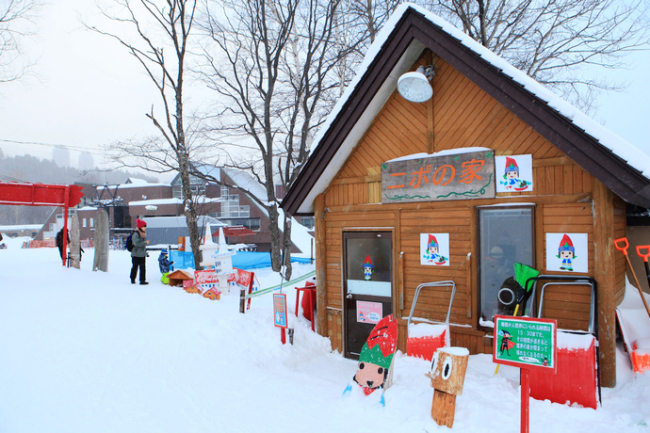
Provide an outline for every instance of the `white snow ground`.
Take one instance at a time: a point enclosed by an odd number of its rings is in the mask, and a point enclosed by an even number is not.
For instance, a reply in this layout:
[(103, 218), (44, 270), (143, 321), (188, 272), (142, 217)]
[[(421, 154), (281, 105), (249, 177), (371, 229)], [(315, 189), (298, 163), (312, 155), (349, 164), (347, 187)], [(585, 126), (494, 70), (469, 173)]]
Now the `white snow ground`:
[[(3, 277), (0, 294), (0, 432), (158, 432), (380, 432), (425, 432), (448, 431), (430, 419), (432, 391), (424, 374), (429, 368), (429, 362), (397, 354), (393, 387), (386, 391), (386, 407), (382, 409), (353, 400), (341, 400), (341, 393), (356, 370), (356, 363), (331, 352), (329, 341), (311, 332), (308, 322), (291, 317), (295, 331), (294, 346), (280, 344), (280, 331), (273, 326), (271, 295), (252, 299), (252, 309), (243, 315), (238, 312), (238, 293), (225, 294), (220, 301), (212, 301), (160, 283), (155, 252), (147, 261), (150, 286), (129, 284), (130, 257), (127, 251), (110, 251), (109, 273), (91, 272), (93, 250), (86, 252), (81, 270), (61, 268), (57, 249), (19, 249), (23, 239), (6, 239), (9, 249), (0, 250), (0, 267)], [(626, 354), (619, 352), (616, 389), (603, 389), (603, 406), (595, 410), (531, 400), (530, 432), (638, 432), (650, 430), (650, 373), (633, 377)], [(519, 432), (520, 392), (517, 369), (503, 366), (495, 377), (490, 355), (470, 356), (463, 394), (458, 396), (454, 432)], [(267, 269), (257, 273), (262, 289), (279, 282), (278, 277)], [(291, 312), (295, 304), (295, 289), (287, 290)], [(295, 269), (294, 275), (313, 269), (303, 264)]]

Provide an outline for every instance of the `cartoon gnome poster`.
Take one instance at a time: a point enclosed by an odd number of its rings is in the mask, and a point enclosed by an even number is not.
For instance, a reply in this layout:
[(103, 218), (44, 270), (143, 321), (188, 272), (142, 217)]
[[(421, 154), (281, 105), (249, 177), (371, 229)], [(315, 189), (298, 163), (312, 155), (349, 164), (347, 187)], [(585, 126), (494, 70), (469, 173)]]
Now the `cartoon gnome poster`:
[(421, 265), (444, 266), (449, 266), (449, 233), (420, 233), (420, 253)]
[(588, 234), (584, 233), (546, 233), (546, 267), (547, 271), (555, 271), (573, 273), (588, 273)]
[(499, 156), (495, 157), (495, 170), (497, 179), (496, 188), (496, 193), (529, 191), (533, 191), (532, 155), (514, 155), (510, 156)]

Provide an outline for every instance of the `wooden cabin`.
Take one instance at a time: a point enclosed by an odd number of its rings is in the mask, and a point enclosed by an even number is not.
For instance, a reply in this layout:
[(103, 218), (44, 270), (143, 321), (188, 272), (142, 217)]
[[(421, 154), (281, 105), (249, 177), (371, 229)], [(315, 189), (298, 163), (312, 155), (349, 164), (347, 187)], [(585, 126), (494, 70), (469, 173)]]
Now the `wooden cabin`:
[[(526, 263), (546, 275), (591, 277), (597, 284), (597, 319), (602, 386), (615, 386), (616, 334), (615, 308), (624, 295), (626, 263), (613, 241), (626, 235), (626, 203), (650, 208), (650, 158), (611, 133), (435, 15), (411, 5), (399, 8), (369, 53), (356, 78), (332, 112), (319, 135), (310, 158), (281, 205), (289, 214), (315, 216), (318, 333), (331, 338), (332, 347), (351, 359), (373, 326), (359, 326), (359, 302), (366, 302), (381, 315), (395, 314), (399, 324), (399, 350), (406, 351), (407, 323), (417, 286), (426, 282), (453, 281), (457, 290), (450, 315), (451, 345), (467, 347), (472, 354), (492, 352), (493, 339), (491, 321), (494, 314), (511, 314), (500, 297), (501, 277), (513, 275), (512, 262)], [(591, 287), (577, 285), (550, 286), (545, 294), (543, 316), (557, 320), (560, 329), (587, 329), (590, 323)], [(434, 66), (433, 97), (422, 103), (409, 102), (396, 90), (399, 76), (420, 66)], [(445, 322), (451, 287), (440, 286), (421, 291), (413, 316), (425, 321)], [(457, 182), (464, 166), (480, 160), (485, 162), (479, 177), (493, 180), (461, 193), (420, 189), (451, 180), (451, 170), (441, 174), (441, 166), (453, 167)], [(524, 157), (530, 188), (508, 188), (502, 161), (519, 160)], [(575, 268), (569, 270), (558, 261), (563, 245), (573, 251)], [(436, 242), (435, 260), (426, 263), (427, 246)], [(528, 303), (536, 309), (540, 301), (538, 292)], [(505, 274), (494, 271), (495, 263), (506, 266)], [(563, 235), (572, 239), (570, 249)]]

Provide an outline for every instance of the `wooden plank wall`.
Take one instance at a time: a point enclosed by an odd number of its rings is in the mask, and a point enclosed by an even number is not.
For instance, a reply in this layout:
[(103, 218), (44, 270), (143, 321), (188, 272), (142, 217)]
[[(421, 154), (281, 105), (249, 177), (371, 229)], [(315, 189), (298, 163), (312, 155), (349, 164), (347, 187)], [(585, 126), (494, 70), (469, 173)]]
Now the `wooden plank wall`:
[[(614, 296), (616, 305), (619, 305), (622, 301), (625, 294), (625, 278), (627, 266), (627, 263), (623, 255), (619, 251), (615, 251), (615, 291)], [(617, 196), (614, 196), (614, 238), (619, 239), (627, 236), (626, 203)], [(629, 251), (628, 254), (635, 254), (636, 252)], [(632, 276), (629, 280), (634, 284)], [(611, 245), (610, 248), (614, 249), (615, 245)]]
[[(468, 327), (452, 327), (451, 344), (467, 347), (473, 353), (491, 353), (491, 339), (486, 337), (490, 330), (478, 327), (476, 286), (477, 281), (476, 205), (510, 204), (517, 200), (535, 204), (537, 269), (545, 270), (545, 232), (590, 233), (589, 275), (593, 277), (594, 261), (594, 222), (592, 205), (594, 178), (548, 141), (449, 65), (439, 60), (439, 71), (433, 81), (434, 90), (433, 109), (427, 109), (427, 105), (410, 103), (394, 93), (324, 194), (325, 204), (328, 326), (338, 327), (328, 330), (334, 348), (342, 351), (341, 331), (342, 285), (342, 234), (344, 230), (384, 228), (394, 230), (394, 245), (396, 256), (403, 252), (403, 274), (395, 275), (396, 291), (403, 295), (404, 309), (396, 301), (395, 314), (400, 320), (400, 333), (403, 334), (416, 287), (422, 282), (455, 279), (458, 288), (450, 322)], [(405, 155), (474, 146), (490, 147), (499, 155), (533, 154), (534, 191), (498, 194), (496, 199), (430, 203), (381, 204), (380, 166), (385, 161)], [(579, 287), (549, 289), (546, 307), (547, 314), (558, 319), (560, 327), (587, 329), (590, 293), (587, 287)], [(450, 267), (434, 267), (419, 265), (419, 234), (427, 232), (450, 233)], [(444, 320), (449, 298), (448, 288), (423, 291), (414, 316), (432, 320)], [(620, 199), (615, 214), (616, 233), (625, 234), (625, 208)], [(623, 280), (624, 264), (617, 257), (615, 267), (617, 285)], [(399, 349), (405, 351), (404, 338), (400, 337)], [(433, 125), (433, 134), (428, 134), (427, 125)], [(472, 261), (467, 260), (468, 253), (472, 253)], [(623, 293), (616, 291), (617, 300)]]

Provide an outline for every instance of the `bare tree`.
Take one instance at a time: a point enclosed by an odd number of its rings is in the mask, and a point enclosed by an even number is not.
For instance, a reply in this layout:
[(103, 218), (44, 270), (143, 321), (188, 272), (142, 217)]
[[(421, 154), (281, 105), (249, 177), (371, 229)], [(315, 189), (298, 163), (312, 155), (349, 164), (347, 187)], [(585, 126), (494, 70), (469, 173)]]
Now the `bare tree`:
[(30, 23), (33, 11), (38, 4), (37, 0), (4, 0), (0, 2), (0, 83), (14, 81), (22, 77), (27, 70), (32, 64), (28, 62), (22, 54), (21, 49), (21, 42), (24, 37), (33, 33)]
[[(114, 144), (110, 150), (117, 151), (114, 160), (128, 167), (139, 167), (152, 172), (178, 171), (181, 180), (183, 205), (196, 267), (200, 269), (201, 257), (197, 202), (191, 187), (190, 166), (191, 159), (196, 149), (193, 145), (193, 129), (187, 127), (184, 111), (184, 88), (187, 74), (186, 67), (197, 4), (197, 0), (114, 0), (112, 9), (102, 9), (103, 15), (114, 22), (128, 26), (122, 33), (107, 32), (93, 26), (88, 28), (113, 38), (126, 48), (138, 61), (158, 91), (162, 105), (162, 114), (155, 113), (153, 107), (147, 115), (160, 135), (145, 142), (130, 141)], [(126, 36), (134, 32), (134, 38)]]
[(204, 50), (206, 62), (200, 70), (208, 87), (218, 93), (221, 109), (215, 123), (215, 130), (229, 134), (229, 145), (221, 147), (228, 152), (222, 165), (247, 171), (265, 188), (266, 197), (258, 197), (240, 186), (229, 185), (242, 191), (265, 208), (269, 215), (272, 244), (272, 265), (275, 272), (282, 268), (281, 252), (284, 251), (285, 278), (290, 278), (291, 216), (283, 215), (283, 240), (280, 233), (279, 199), (276, 193), (276, 184), (288, 189), (307, 160), (314, 130), (320, 126), (333, 103), (339, 95), (341, 70), (337, 68), (348, 54), (358, 49), (360, 39), (346, 41), (345, 45), (337, 43), (336, 36), (338, 30), (349, 24), (344, 16), (335, 21), (339, 0), (290, 0), (284, 3), (267, 0), (252, 0), (245, 2), (225, 0), (219, 9), (213, 5), (207, 8), (207, 17), (203, 27), (211, 42)]
[(462, 29), (468, 35), (535, 79), (559, 91), (563, 96), (585, 109), (590, 107), (593, 91), (619, 89), (617, 85), (606, 80), (597, 80), (583, 73), (582, 67), (593, 65), (611, 69), (623, 67), (621, 54), (648, 46), (648, 24), (644, 0), (452, 0), (426, 0), (418, 2)]

